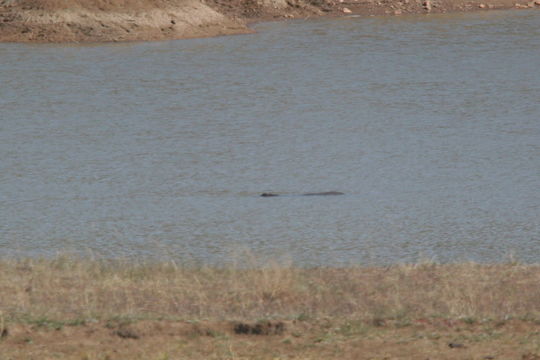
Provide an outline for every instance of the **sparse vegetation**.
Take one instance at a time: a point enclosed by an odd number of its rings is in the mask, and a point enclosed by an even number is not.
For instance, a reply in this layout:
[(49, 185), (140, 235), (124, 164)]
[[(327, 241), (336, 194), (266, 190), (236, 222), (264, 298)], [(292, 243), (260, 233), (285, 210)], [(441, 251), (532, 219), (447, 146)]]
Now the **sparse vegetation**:
[[(109, 337), (111, 344), (121, 341), (136, 341), (153, 356), (140, 358), (203, 358), (283, 358), (295, 356), (305, 358), (342, 358), (353, 345), (374, 354), (401, 348), (406, 359), (432, 351), (475, 351), (489, 344), (501, 353), (534, 356), (540, 352), (540, 339), (531, 335), (540, 331), (540, 266), (515, 263), (490, 265), (470, 263), (440, 265), (429, 263), (383, 267), (305, 268), (273, 263), (256, 266), (229, 266), (221, 268), (200, 266), (182, 266), (175, 263), (134, 263), (123, 261), (77, 259), (68, 255), (52, 259), (24, 259), (0, 261), (0, 331), (3, 335), (0, 344), (8, 358), (27, 358), (28, 351), (55, 351), (65, 358), (104, 358), (116, 345), (91, 344), (91, 338)], [(49, 345), (62, 334), (77, 334), (87, 342), (87, 346), (60, 345), (38, 346), (45, 338)], [(264, 347), (271, 343), (279, 348), (271, 351)], [(381, 341), (387, 344), (381, 349)]]

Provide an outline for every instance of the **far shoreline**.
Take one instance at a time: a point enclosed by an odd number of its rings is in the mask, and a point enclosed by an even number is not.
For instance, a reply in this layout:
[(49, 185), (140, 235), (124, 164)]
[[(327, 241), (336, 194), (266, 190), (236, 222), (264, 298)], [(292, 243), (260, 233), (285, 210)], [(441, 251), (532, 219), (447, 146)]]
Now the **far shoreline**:
[(0, 5), (0, 42), (31, 43), (97, 43), (189, 39), (253, 33), (252, 26), (264, 22), (297, 19), (308, 19), (326, 17), (341, 17), (400, 16), (414, 14), (436, 14), (517, 9), (540, 9), (540, 0), (354, 0), (265, 0), (257, 2), (246, 0), (140, 0), (111, 1), (104, 3), (99, 0), (68, 0), (61, 2), (54, 0), (4, 0)]

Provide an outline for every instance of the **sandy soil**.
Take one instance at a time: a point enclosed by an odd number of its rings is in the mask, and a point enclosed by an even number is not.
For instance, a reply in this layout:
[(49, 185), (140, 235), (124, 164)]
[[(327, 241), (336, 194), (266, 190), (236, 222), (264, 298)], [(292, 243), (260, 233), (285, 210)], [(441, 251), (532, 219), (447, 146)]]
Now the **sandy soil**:
[(250, 33), (249, 24), (254, 22), (281, 19), (306, 18), (318, 16), (377, 15), (400, 15), (420, 13), (439, 13), (461, 11), (485, 11), (491, 9), (530, 8), (540, 8), (540, 0), (0, 0), (0, 41), (7, 42), (96, 42), (176, 39)]
[(198, 0), (174, 0), (170, 1), (154, 0), (86, 0), (16, 0), (7, 2), (0, 6), (0, 41), (35, 42), (88, 42), (171, 39), (212, 36), (228, 34), (245, 33), (247, 29), (244, 23), (230, 18), (216, 11)]

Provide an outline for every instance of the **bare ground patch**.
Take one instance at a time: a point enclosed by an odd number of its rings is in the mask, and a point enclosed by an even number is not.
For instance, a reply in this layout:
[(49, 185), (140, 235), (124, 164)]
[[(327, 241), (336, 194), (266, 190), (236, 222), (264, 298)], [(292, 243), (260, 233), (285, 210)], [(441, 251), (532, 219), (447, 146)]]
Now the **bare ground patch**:
[(438, 319), (411, 319), (409, 324), (390, 323), (377, 326), (358, 320), (338, 318), (340, 319), (296, 320), (288, 321), (287, 331), (276, 333), (237, 333), (237, 325), (232, 322), (196, 322), (157, 320), (136, 321), (119, 329), (111, 329), (110, 324), (102, 322), (72, 325), (55, 329), (26, 324), (13, 324), (11, 334), (0, 341), (3, 357), (10, 359), (51, 358), (68, 359), (171, 359), (178, 358), (201, 359), (289, 359), (293, 358), (310, 359), (519, 359), (531, 360), (540, 358), (539, 325), (533, 321), (523, 320), (509, 320), (502, 322), (484, 321), (476, 323), (460, 320)]

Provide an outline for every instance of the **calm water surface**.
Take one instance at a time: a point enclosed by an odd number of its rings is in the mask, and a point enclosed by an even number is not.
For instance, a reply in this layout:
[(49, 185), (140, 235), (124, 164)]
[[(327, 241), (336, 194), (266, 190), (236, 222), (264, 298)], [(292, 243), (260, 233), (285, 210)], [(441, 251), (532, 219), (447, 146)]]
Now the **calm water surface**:
[[(264, 257), (286, 256), (303, 265), (387, 264), (428, 258), (438, 261), (504, 261), (510, 254), (525, 262), (540, 262), (540, 11), (490, 12), (472, 14), (375, 18), (328, 19), (262, 24), (254, 35), (166, 42), (81, 46), (0, 44), (0, 256), (48, 256), (64, 251), (112, 257), (150, 257), (192, 259), (214, 264), (228, 261), (237, 249), (248, 249)], [(295, 193), (338, 190), (346, 196), (260, 198), (260, 192)]]

